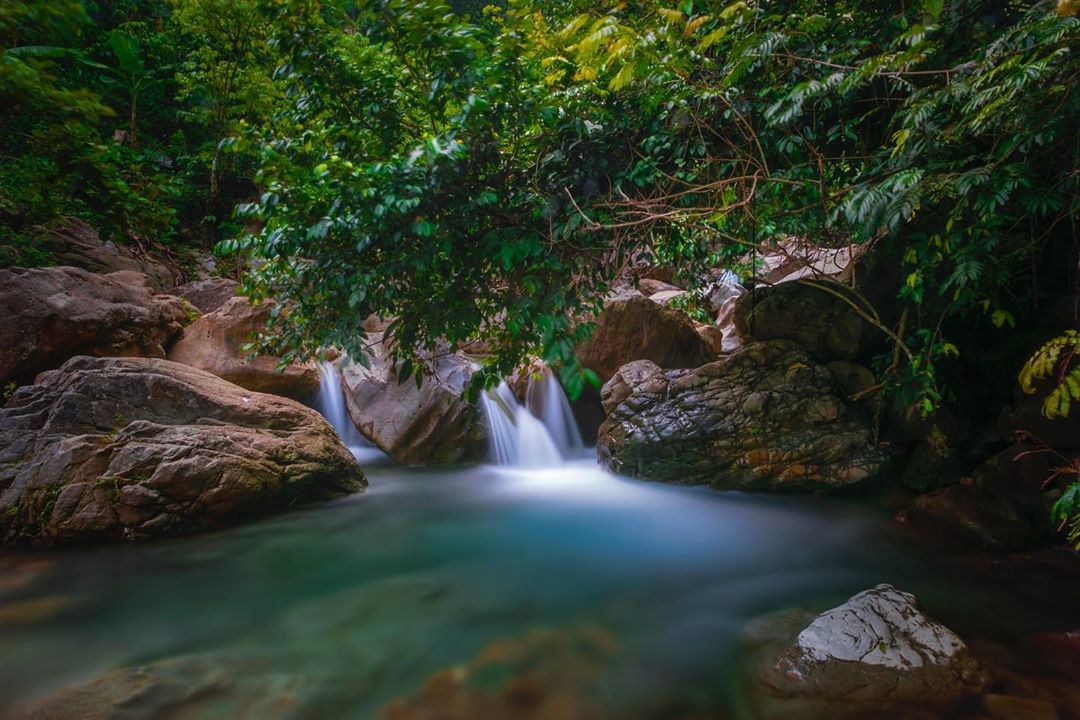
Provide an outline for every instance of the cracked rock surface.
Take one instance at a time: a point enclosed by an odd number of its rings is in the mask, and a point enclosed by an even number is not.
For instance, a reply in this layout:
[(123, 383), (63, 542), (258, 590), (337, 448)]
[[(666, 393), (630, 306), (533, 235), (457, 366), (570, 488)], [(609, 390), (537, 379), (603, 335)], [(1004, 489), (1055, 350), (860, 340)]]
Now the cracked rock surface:
[(841, 718), (871, 707), (884, 710), (895, 704), (930, 706), (950, 705), (985, 690), (990, 679), (963, 641), (954, 632), (922, 613), (914, 596), (885, 583), (855, 595), (843, 604), (819, 615), (784, 649), (759, 668), (758, 678), (769, 694), (777, 698), (826, 701), (836, 705), (822, 715)]
[(829, 371), (793, 343), (778, 340), (751, 344), (731, 355), (692, 370), (664, 370), (648, 360), (623, 365), (602, 391), (606, 418), (599, 433), (598, 454), (601, 462), (616, 472), (644, 479), (727, 488), (801, 491), (841, 487), (864, 480), (879, 471), (886, 455), (874, 444), (870, 419), (864, 409), (848, 403)]
[(105, 541), (164, 536), (233, 524), (244, 519), (280, 511), (302, 503), (328, 499), (360, 490), (367, 482), (353, 457), (318, 413), (288, 399), (251, 392), (202, 371), (165, 360), (138, 358), (95, 358), (79, 356), (41, 377), (38, 384), (20, 388), (0, 413), (0, 539), (10, 543), (56, 543)]

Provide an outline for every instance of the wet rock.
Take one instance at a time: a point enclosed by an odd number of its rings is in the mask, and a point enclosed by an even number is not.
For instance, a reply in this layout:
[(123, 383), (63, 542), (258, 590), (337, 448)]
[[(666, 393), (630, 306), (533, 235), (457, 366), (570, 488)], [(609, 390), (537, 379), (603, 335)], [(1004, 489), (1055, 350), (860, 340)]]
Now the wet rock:
[(420, 389), (412, 379), (400, 384), (379, 335), (371, 335), (373, 353), (368, 369), (355, 361), (342, 364), (342, 375), (348, 411), (359, 431), (393, 459), (404, 464), (444, 464), (482, 460), (486, 455), (486, 433), (482, 416), (478, 408), (462, 396), (473, 374), (473, 363), (462, 354), (444, 348), (430, 357), (426, 376)]
[(0, 386), (11, 380), (22, 383), (31, 381), (37, 373), (55, 368), (74, 355), (164, 357), (166, 344), (180, 332), (189, 315), (179, 300), (171, 296), (154, 294), (146, 285), (146, 276), (130, 271), (101, 275), (74, 267), (0, 269), (0, 360)]
[(185, 299), (201, 313), (210, 313), (219, 309), (228, 301), (236, 296), (239, 283), (233, 280), (217, 277), (213, 277), (184, 284), (173, 288), (169, 293)]
[(608, 302), (598, 319), (591, 339), (577, 348), (577, 354), (584, 366), (593, 369), (604, 383), (622, 366), (634, 360), (649, 360), (663, 368), (687, 368), (696, 367), (712, 360), (715, 356), (708, 344), (698, 335), (691, 320), (681, 311), (665, 307), (637, 294), (626, 294)]
[(1043, 700), (999, 694), (987, 694), (983, 699), (983, 707), (992, 717), (1001, 720), (1058, 720), (1059, 716), (1056, 708), (1053, 704)]
[(314, 363), (295, 364), (278, 371), (279, 357), (261, 355), (251, 358), (242, 348), (258, 332), (265, 329), (273, 306), (272, 301), (253, 306), (245, 297), (234, 297), (223, 304), (219, 309), (200, 317), (185, 330), (169, 351), (167, 359), (209, 372), (249, 390), (274, 394), (299, 399), (311, 396), (318, 390), (320, 380), (318, 368)]
[(608, 716), (598, 708), (593, 694), (599, 679), (611, 663), (616, 645), (614, 637), (602, 628), (586, 627), (573, 630), (536, 629), (518, 637), (491, 643), (469, 662), (441, 670), (430, 677), (415, 694), (393, 701), (382, 710), (385, 720), (568, 720), (597, 720)]
[(886, 456), (874, 443), (868, 414), (845, 400), (828, 370), (791, 342), (773, 341), (749, 345), (733, 354), (692, 370), (664, 370), (651, 361), (638, 361), (623, 366), (603, 388), (602, 398), (607, 416), (599, 433), (598, 450), (600, 461), (617, 472), (641, 478), (685, 484), (709, 484), (715, 487), (801, 491), (835, 488), (856, 483), (877, 473)]
[(914, 596), (884, 584), (851, 597), (847, 602), (816, 617), (778, 654), (767, 659), (757, 670), (755, 680), (762, 685), (767, 717), (783, 717), (798, 707), (800, 717), (862, 717), (869, 712), (887, 715), (899, 709), (914, 713), (929, 707), (947, 708), (985, 690), (989, 683), (989, 676), (957, 634), (922, 613)]
[(1018, 444), (1004, 450), (980, 465), (968, 482), (942, 488), (919, 496), (914, 501), (908, 516), (913, 523), (936, 526), (970, 543), (996, 550), (1014, 550), (1032, 547), (1052, 538), (1052, 529), (1049, 522), (1049, 509), (1042, 496), (1042, 486), (1054, 470), (1055, 456), (1049, 453), (1037, 452), (1032, 445)]
[(367, 482), (352, 456), (321, 416), (296, 402), (245, 390), (199, 370), (165, 360), (75, 357), (58, 370), (44, 374), (37, 385), (20, 388), (0, 414), (0, 536), (7, 542), (71, 543), (157, 537), (234, 524), (244, 519), (282, 511), (299, 504), (337, 497), (361, 489)]
[(741, 341), (784, 339), (795, 342), (820, 360), (851, 360), (863, 357), (868, 352), (875, 337), (871, 328), (848, 303), (833, 294), (847, 295), (847, 290), (843, 286), (825, 281), (817, 282), (820, 287), (804, 282), (789, 282), (743, 294), (736, 303), (733, 316), (734, 328)]
[(66, 217), (38, 228), (38, 234), (35, 240), (51, 253), (59, 265), (77, 267), (96, 273), (107, 274), (120, 271), (134, 271), (147, 275), (151, 286), (157, 289), (169, 288), (175, 285), (179, 274), (164, 264), (148, 257), (140, 257), (127, 248), (102, 239), (96, 230), (79, 219), (72, 217)]
[(26, 720), (147, 720), (222, 717), (265, 720), (295, 717), (297, 699), (313, 682), (304, 676), (269, 672), (261, 667), (258, 658), (221, 656), (206, 654), (184, 656), (162, 660), (146, 665), (116, 670), (84, 684), (66, 689), (45, 700), (22, 716)]

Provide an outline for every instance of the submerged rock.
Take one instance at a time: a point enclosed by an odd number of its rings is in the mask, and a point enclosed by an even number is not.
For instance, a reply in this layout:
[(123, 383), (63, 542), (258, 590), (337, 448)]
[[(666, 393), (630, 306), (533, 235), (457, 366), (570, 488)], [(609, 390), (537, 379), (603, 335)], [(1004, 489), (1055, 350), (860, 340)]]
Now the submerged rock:
[(651, 361), (639, 361), (623, 366), (603, 389), (603, 402), (607, 416), (599, 433), (598, 450), (600, 461), (617, 472), (641, 478), (685, 484), (708, 484), (715, 487), (801, 491), (842, 487), (865, 479), (877, 473), (886, 457), (874, 442), (869, 414), (846, 401), (828, 369), (815, 363), (809, 355), (788, 341), (754, 343), (733, 354), (693, 370), (663, 370)]
[(169, 351), (168, 359), (207, 371), (246, 389), (300, 399), (312, 396), (318, 390), (320, 381), (318, 367), (313, 363), (290, 365), (279, 371), (279, 358), (262, 354), (251, 359), (242, 347), (259, 331), (265, 329), (273, 306), (272, 301), (253, 306), (245, 297), (234, 297), (226, 302), (217, 310), (202, 316), (187, 328)]
[(379, 335), (372, 335), (373, 352), (367, 368), (355, 361), (340, 364), (348, 412), (360, 432), (397, 462), (408, 464), (445, 464), (482, 460), (487, 452), (486, 433), (482, 416), (477, 407), (462, 396), (473, 374), (473, 363), (460, 352), (437, 352), (431, 357), (422, 386), (418, 389), (413, 379), (400, 384)]
[(712, 360), (715, 356), (708, 342), (699, 336), (692, 321), (681, 311), (658, 304), (642, 296), (628, 294), (609, 301), (598, 318), (591, 339), (577, 348), (577, 354), (583, 365), (594, 370), (602, 382), (609, 380), (621, 366), (635, 360), (649, 360), (663, 368), (687, 368), (696, 367)]
[(332, 498), (359, 490), (367, 484), (353, 457), (318, 413), (293, 401), (245, 390), (202, 371), (165, 360), (75, 357), (58, 370), (45, 374), (36, 385), (21, 388), (0, 413), (0, 538), (8, 542), (64, 543), (157, 537), (234, 524), (248, 518), (278, 512), (303, 503)]
[(75, 267), (0, 269), (0, 361), (0, 386), (10, 381), (29, 382), (39, 372), (55, 368), (74, 355), (165, 357), (165, 344), (180, 332), (188, 314), (178, 298), (157, 294), (148, 288), (146, 276), (130, 271), (101, 275)]
[(914, 596), (885, 583), (856, 595), (843, 604), (817, 616), (779, 654), (771, 656), (757, 670), (755, 679), (762, 687), (766, 696), (764, 717), (784, 717), (797, 708), (799, 717), (861, 717), (874, 712), (888, 716), (899, 709), (915, 714), (921, 708), (950, 706), (986, 689), (990, 678), (961, 639), (949, 629), (923, 614)]

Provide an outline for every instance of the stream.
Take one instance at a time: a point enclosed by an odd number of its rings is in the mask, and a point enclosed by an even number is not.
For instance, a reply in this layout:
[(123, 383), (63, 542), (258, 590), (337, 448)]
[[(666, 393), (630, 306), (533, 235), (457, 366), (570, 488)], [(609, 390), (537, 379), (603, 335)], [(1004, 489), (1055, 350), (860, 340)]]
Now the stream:
[[(528, 665), (536, 692), (560, 692), (600, 712), (579, 717), (746, 718), (752, 700), (742, 679), (752, 658), (746, 638), (755, 617), (801, 607), (819, 611), (883, 581), (916, 594), (928, 612), (1009, 669), (1058, 681), (1076, 671), (1023, 644), (1040, 633), (1076, 630), (1077, 577), (1059, 577), (1054, 563), (1018, 563), (964, 553), (898, 526), (885, 509), (833, 498), (753, 495), (646, 483), (610, 475), (581, 450), (575, 458), (550, 467), (481, 466), (421, 471), (377, 463), (368, 470), (371, 487), (363, 494), (220, 532), (169, 541), (69, 552), (0, 555), (0, 717), (12, 716), (62, 688), (126, 667), (146, 667), (152, 681), (123, 717), (212, 718), (380, 718), (504, 717), (496, 714), (408, 714), (421, 702), (447, 705), (463, 672), (481, 689), (499, 689), (509, 681), (505, 662)], [(104, 682), (128, 690), (132, 677), (112, 675)], [(139, 714), (139, 703), (157, 703), (170, 710)]]

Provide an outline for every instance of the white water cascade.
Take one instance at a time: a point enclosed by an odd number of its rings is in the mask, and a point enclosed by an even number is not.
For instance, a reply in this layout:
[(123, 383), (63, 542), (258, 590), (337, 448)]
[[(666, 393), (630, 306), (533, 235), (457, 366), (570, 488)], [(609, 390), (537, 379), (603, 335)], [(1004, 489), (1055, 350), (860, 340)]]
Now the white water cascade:
[(358, 460), (370, 459), (381, 454), (372, 443), (362, 436), (352, 421), (347, 410), (339, 373), (331, 362), (321, 362), (320, 367), (320, 388), (315, 408), (328, 421), (338, 434), (343, 443)]
[[(486, 418), (493, 458), (497, 464), (532, 468), (560, 466), (569, 455), (581, 452), (583, 446), (566, 397), (556, 378), (545, 368), (538, 382), (531, 381), (527, 397), (528, 407), (522, 406), (506, 384), (501, 382), (498, 387), (481, 395), (481, 404)], [(537, 398), (536, 403), (531, 402), (533, 393)]]
[(538, 376), (531, 376), (526, 394), (526, 403), (529, 410), (543, 422), (560, 453), (564, 458), (581, 455), (584, 450), (584, 445), (567, 396), (556, 376), (547, 366), (543, 366)]

